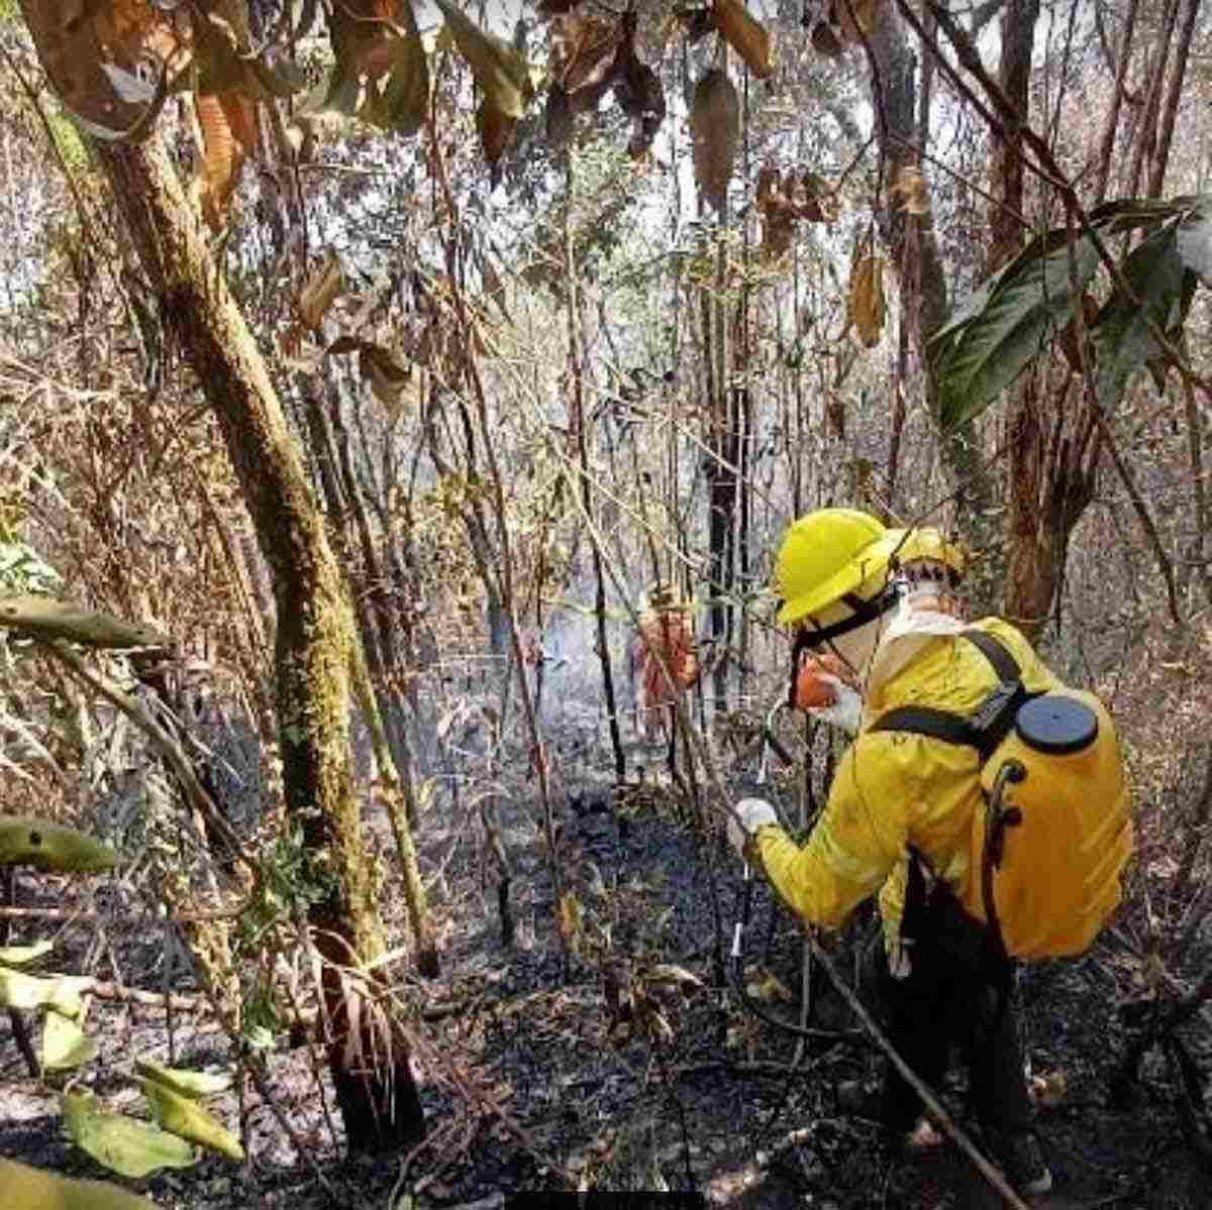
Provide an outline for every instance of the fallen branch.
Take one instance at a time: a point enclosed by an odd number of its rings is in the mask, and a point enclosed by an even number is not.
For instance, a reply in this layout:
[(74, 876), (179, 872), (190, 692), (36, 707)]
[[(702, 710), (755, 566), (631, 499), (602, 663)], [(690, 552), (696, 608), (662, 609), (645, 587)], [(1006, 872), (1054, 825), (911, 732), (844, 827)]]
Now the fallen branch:
[(165, 994), (103, 981), (96, 981), (86, 989), (87, 993), (101, 1000), (138, 1004), (154, 1008), (169, 1008), (173, 1011), (204, 1013), (211, 1011), (211, 1005), (201, 996), (176, 993)]

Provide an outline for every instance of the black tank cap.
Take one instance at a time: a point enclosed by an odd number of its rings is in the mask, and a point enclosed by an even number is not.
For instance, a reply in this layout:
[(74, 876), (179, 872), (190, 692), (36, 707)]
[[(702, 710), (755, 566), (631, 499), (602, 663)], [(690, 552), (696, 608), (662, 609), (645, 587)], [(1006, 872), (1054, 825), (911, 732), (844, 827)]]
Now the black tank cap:
[(1054, 694), (1045, 694), (1029, 701), (1020, 708), (1016, 716), (1016, 731), (1025, 743), (1034, 749), (1048, 754), (1068, 754), (1083, 750), (1094, 741), (1098, 733), (1098, 719), (1094, 712), (1079, 700)]

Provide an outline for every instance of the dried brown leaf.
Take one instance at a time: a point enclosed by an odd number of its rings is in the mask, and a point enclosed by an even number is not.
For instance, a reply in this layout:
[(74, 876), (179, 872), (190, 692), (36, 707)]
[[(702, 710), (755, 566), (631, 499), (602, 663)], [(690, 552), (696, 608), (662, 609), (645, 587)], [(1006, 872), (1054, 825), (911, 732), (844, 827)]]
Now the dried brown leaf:
[(209, 94), (196, 93), (193, 100), (202, 137), (201, 194), (203, 214), (211, 230), (221, 230), (226, 220), (228, 208), (238, 180), (239, 171), (256, 144), (256, 103), (239, 93)]
[(574, 13), (555, 18), (552, 23), (550, 59), (549, 64), (552, 78), (570, 94), (602, 84), (614, 72), (616, 55), (624, 39), (624, 23), (621, 17)]
[(706, 73), (696, 86), (690, 118), (696, 181), (705, 199), (719, 210), (723, 208), (733, 168), (739, 135), (739, 104), (735, 88), (724, 69), (712, 69)]
[(310, 329), (317, 329), (342, 287), (343, 277), (341, 261), (336, 252), (331, 248), (326, 251), (323, 261), (305, 284), (298, 299), (298, 312), (303, 323)]
[(843, 45), (853, 45), (862, 41), (873, 33), (883, 15), (883, 7), (882, 0), (833, 0), (831, 14)]
[(758, 78), (767, 78), (773, 74), (772, 42), (770, 34), (766, 27), (749, 13), (743, 0), (713, 0), (710, 15), (711, 22)]
[[(1082, 370), (1075, 317), (1065, 325), (1060, 334), (1059, 343), (1066, 360), (1074, 373), (1081, 374)], [(1082, 298), (1082, 308), (1087, 344), (1087, 360), (1092, 362), (1093, 354), (1089, 347), (1089, 331), (1098, 319), (1100, 307), (1090, 292), (1084, 292)]]
[(839, 59), (844, 51), (844, 46), (835, 28), (827, 21), (821, 20), (816, 22), (812, 28), (810, 38), (814, 50), (832, 59)]
[(925, 179), (919, 167), (912, 164), (900, 166), (890, 190), (895, 208), (909, 214), (921, 216), (929, 213), (930, 207), (929, 197)]
[(508, 146), (517, 120), (497, 108), (487, 96), (482, 99), (476, 114), (477, 127), (486, 161), (491, 166), (496, 165)]
[(884, 324), (886, 309), (883, 287), (883, 259), (873, 254), (869, 240), (860, 251), (852, 266), (849, 288), (848, 308), (850, 321), (863, 345), (870, 348), (879, 342)]

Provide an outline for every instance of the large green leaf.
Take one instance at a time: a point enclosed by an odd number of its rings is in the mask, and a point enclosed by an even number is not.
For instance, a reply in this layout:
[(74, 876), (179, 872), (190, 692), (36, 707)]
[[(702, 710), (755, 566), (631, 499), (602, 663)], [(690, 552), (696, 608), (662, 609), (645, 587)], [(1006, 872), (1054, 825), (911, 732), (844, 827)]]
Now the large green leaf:
[(91, 978), (80, 976), (54, 975), (38, 977), (0, 966), (0, 1008), (28, 1011), (51, 1008), (67, 1017), (77, 1017), (82, 1009), (81, 994), (94, 984)]
[(982, 295), (980, 311), (959, 325), (948, 325), (931, 344), (931, 366), (936, 379), (940, 416), (946, 426), (955, 427), (978, 414), (997, 394), (1015, 380), (1031, 360), (1044, 349), (1059, 325), (1068, 321), (1076, 294), (1083, 290), (1098, 266), (1098, 255), (1089, 237), (1080, 237), (1070, 245), (1064, 233), (1051, 232), (1031, 243), (1025, 253), (1004, 269)]
[(44, 939), (27, 946), (16, 946), (0, 947), (0, 966), (21, 967), (31, 964), (53, 950), (53, 942)]
[(169, 1088), (181, 1095), (193, 1099), (199, 1099), (223, 1092), (232, 1087), (234, 1077), (229, 1073), (207, 1073), (184, 1069), (166, 1068), (152, 1061), (137, 1059), (135, 1063), (136, 1070), (143, 1076)]
[(1091, 334), (1095, 358), (1095, 383), (1099, 400), (1104, 408), (1112, 407), (1120, 398), (1132, 374), (1159, 353), (1160, 347), (1150, 329), (1151, 323), (1167, 333), (1182, 319), (1184, 296), (1190, 297), (1188, 287), (1193, 277), (1184, 267), (1177, 246), (1177, 225), (1171, 221), (1144, 239), (1123, 261), (1121, 269), (1135, 301), (1117, 289), (1100, 311)]
[(140, 1084), (157, 1121), (163, 1129), (237, 1161), (243, 1161), (245, 1154), (239, 1140), (211, 1114), (194, 1100), (155, 1078), (144, 1078)]
[(40, 1061), (43, 1071), (59, 1071), (73, 1069), (91, 1061), (97, 1054), (96, 1044), (84, 1032), (81, 1018), (70, 1018), (49, 1010), (44, 1016), (42, 1026)]
[(0, 866), (27, 866), (45, 871), (77, 873), (100, 872), (111, 869), (119, 864), (119, 856), (104, 844), (77, 830), (38, 819), (0, 816)]
[(155, 1210), (153, 1203), (112, 1183), (98, 1181), (70, 1179), (57, 1173), (34, 1168), (0, 1157), (0, 1189), (4, 1193), (3, 1210)]
[(62, 1097), (65, 1126), (72, 1141), (103, 1165), (124, 1176), (138, 1178), (165, 1168), (188, 1168), (196, 1162), (194, 1150), (187, 1141), (145, 1122), (102, 1110), (89, 1093), (69, 1092)]
[[(1076, 302), (1100, 265), (1098, 252), (1088, 232), (1074, 237), (1067, 229), (1057, 229), (1035, 237), (1013, 261), (982, 283), (931, 339), (927, 354), (937, 390), (940, 417), (945, 425), (952, 428), (976, 416), (1044, 350), (1057, 331), (1072, 318)], [(1181, 216), (1186, 223), (1205, 206), (1207, 198), (1185, 197), (1162, 201), (1129, 199), (1100, 206), (1090, 213), (1090, 223), (1104, 238), (1137, 229), (1153, 231)], [(1194, 257), (1200, 234), (1194, 227), (1187, 236)]]

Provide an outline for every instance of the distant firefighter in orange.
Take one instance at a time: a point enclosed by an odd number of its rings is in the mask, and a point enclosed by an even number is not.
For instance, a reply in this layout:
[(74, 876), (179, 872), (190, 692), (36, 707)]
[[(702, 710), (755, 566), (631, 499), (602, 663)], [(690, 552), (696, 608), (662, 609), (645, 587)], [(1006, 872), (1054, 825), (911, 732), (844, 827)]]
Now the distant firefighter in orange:
[[(640, 726), (646, 738), (651, 738), (661, 730), (672, 727), (674, 693), (692, 685), (699, 675), (699, 662), (695, 644), (693, 612), (690, 606), (678, 601), (671, 587), (658, 583), (649, 590), (647, 608), (641, 613), (632, 648), (632, 666), (638, 673)], [(669, 675), (662, 668), (662, 660)]]

